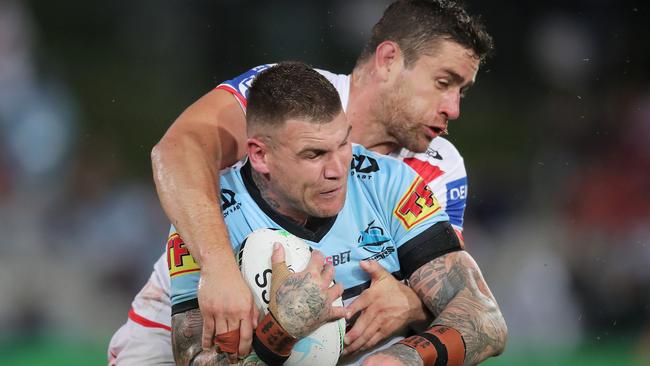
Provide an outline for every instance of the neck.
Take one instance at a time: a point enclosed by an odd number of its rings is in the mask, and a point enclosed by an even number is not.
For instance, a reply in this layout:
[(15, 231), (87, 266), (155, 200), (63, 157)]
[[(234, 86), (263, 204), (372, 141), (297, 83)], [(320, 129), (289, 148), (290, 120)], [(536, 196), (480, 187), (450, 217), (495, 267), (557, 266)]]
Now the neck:
[(377, 108), (376, 104), (380, 102), (379, 83), (374, 76), (374, 72), (369, 64), (370, 63), (366, 63), (355, 68), (350, 78), (350, 88), (347, 112), (347, 116), (352, 126), (351, 137), (351, 141), (361, 145), (372, 151), (382, 154), (389, 154), (399, 149), (400, 145), (388, 132), (385, 125), (373, 112), (373, 108)]
[(264, 176), (253, 169), (251, 169), (251, 174), (253, 181), (260, 192), (261, 196), (270, 207), (279, 214), (289, 219), (298, 225), (304, 226), (307, 222), (308, 216), (304, 213), (298, 211), (289, 207), (285, 204), (281, 204), (282, 200), (278, 199), (277, 195), (270, 189), (269, 180), (268, 176)]

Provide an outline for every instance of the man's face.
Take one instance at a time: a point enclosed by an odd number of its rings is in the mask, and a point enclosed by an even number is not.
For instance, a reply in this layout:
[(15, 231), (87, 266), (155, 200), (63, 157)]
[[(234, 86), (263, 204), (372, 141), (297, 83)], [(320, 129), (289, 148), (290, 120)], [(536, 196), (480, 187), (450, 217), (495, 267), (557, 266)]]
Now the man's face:
[(267, 161), (270, 178), (269, 189), (282, 208), (291, 211), (282, 214), (298, 217), (305, 214), (317, 217), (328, 217), (336, 215), (344, 206), (347, 189), (347, 183), (352, 155), (349, 139), (350, 125), (342, 111), (333, 121), (326, 123), (315, 123), (293, 119), (287, 121), (284, 127), (273, 133), (274, 144), (267, 153)]
[(438, 42), (433, 56), (422, 54), (410, 68), (403, 68), (393, 83), (382, 88), (372, 116), (383, 122), (389, 135), (395, 138), (401, 146), (413, 151), (424, 152), (433, 138), (446, 133), (448, 121), (458, 118), (460, 114), (460, 99), (466, 91), (474, 82), (479, 66), (479, 60), (475, 58), (473, 52), (452, 41), (444, 40)]

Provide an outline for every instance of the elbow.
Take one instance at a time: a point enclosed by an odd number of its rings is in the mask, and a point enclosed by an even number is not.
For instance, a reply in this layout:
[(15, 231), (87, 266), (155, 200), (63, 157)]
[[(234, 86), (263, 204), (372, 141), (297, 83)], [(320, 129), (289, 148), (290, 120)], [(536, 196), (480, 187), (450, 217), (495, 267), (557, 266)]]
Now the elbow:
[(495, 332), (494, 356), (497, 356), (501, 354), (505, 351), (506, 345), (508, 338), (508, 330), (506, 322), (501, 312), (497, 306), (495, 310), (494, 322), (493, 324)]
[(154, 178), (157, 174), (155, 173), (163, 169), (166, 158), (172, 150), (173, 148), (172, 144), (167, 140), (169, 140), (165, 135), (152, 149), (150, 155), (152, 167), (154, 174)]
[(152, 171), (154, 180), (157, 187), (164, 183), (163, 181), (166, 176), (173, 176), (174, 170), (173, 168), (175, 161), (183, 159), (182, 152), (187, 144), (182, 142), (184, 140), (167, 134), (152, 148), (150, 155)]

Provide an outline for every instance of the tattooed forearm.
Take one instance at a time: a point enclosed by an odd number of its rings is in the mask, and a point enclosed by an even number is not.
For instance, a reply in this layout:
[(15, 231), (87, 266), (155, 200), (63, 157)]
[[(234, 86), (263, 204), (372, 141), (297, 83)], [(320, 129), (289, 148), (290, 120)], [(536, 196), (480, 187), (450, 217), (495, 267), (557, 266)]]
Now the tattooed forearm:
[(423, 366), (423, 360), (415, 349), (409, 347), (402, 344), (394, 344), (388, 348), (374, 353), (374, 355), (384, 355), (389, 356), (397, 360), (401, 361), (404, 365), (409, 366)]
[(412, 287), (436, 318), (432, 325), (446, 325), (457, 329), (462, 335), (466, 344), (466, 353), (465, 364), (472, 365), (480, 362), (503, 351), (507, 337), (507, 328), (498, 306), (483, 277), (478, 266), (468, 252), (460, 251), (447, 254), (433, 260), (413, 273), (409, 280)]
[(310, 333), (315, 325), (319, 324), (316, 320), (321, 319), (326, 306), (326, 297), (321, 291), (320, 286), (312, 280), (311, 272), (291, 275), (278, 289), (276, 296), (276, 300), (278, 307), (278, 314), (274, 314), (287, 332), (297, 338), (301, 338)]
[[(231, 365), (227, 356), (225, 353), (218, 353), (215, 348), (205, 351), (201, 348), (202, 325), (202, 316), (199, 309), (194, 309), (183, 313), (177, 314), (172, 317), (172, 347), (175, 363), (180, 366), (200, 366), (209, 365), (224, 366)], [(240, 365), (265, 365), (253, 353), (240, 362)]]

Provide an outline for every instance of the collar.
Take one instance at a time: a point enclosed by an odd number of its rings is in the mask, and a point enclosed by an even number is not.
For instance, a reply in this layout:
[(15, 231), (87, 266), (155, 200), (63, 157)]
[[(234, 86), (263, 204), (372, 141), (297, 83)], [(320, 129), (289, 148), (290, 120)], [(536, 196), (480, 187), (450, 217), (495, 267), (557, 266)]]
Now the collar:
[(291, 219), (286, 216), (279, 213), (270, 206), (263, 198), (252, 177), (252, 168), (248, 159), (241, 169), (241, 174), (244, 185), (249, 194), (263, 212), (281, 227), (296, 236), (314, 242), (319, 242), (329, 231), (334, 224), (338, 215), (322, 218), (308, 216), (307, 223), (303, 226), (296, 223)]

